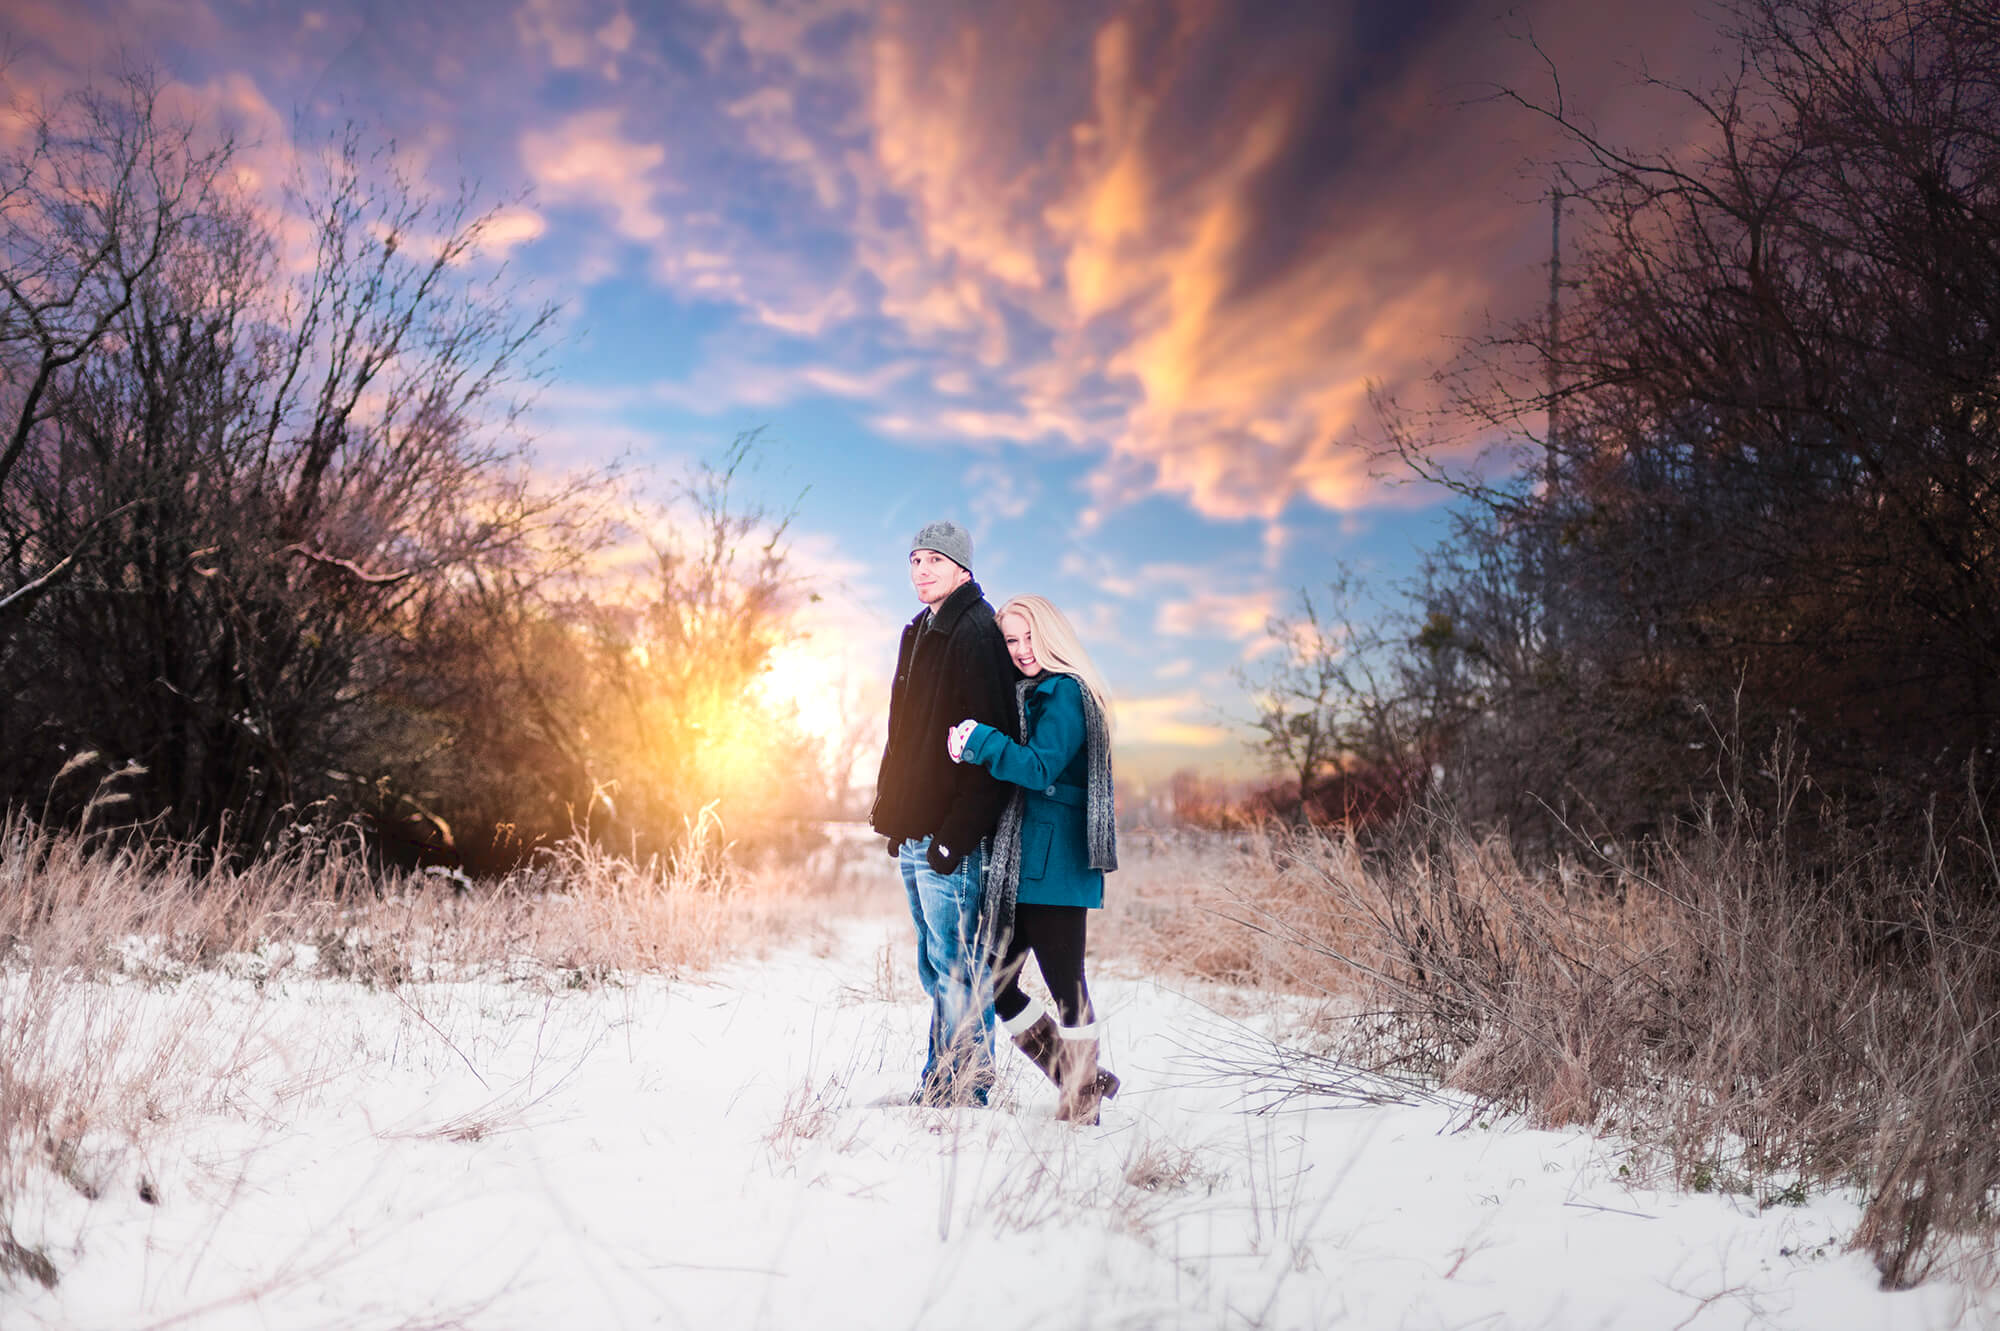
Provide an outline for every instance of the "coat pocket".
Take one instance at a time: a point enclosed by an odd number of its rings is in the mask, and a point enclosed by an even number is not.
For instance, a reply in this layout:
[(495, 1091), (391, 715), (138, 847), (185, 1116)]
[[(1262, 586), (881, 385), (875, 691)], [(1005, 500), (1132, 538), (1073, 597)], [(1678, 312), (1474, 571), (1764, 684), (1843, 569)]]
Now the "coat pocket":
[(1031, 822), (1026, 825), (1024, 832), (1020, 877), (1024, 880), (1040, 880), (1046, 872), (1054, 829), (1049, 824), (1041, 822)]

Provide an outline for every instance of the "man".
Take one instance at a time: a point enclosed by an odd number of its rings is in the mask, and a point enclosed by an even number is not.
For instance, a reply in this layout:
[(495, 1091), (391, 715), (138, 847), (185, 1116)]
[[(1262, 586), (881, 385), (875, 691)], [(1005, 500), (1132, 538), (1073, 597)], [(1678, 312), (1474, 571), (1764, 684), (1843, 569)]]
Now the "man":
[(1005, 786), (977, 765), (952, 763), (945, 743), (949, 728), (968, 716), (1019, 738), (1009, 655), (992, 608), (971, 575), (972, 539), (967, 530), (948, 520), (922, 527), (910, 544), (909, 577), (924, 608), (903, 630), (890, 702), (888, 732), (871, 820), (897, 858), (916, 928), (919, 978), (932, 1003), (928, 1056), (915, 1104), (984, 1104), (994, 1076), (989, 946), (980, 928), (984, 843), (994, 830), (1010, 794)]

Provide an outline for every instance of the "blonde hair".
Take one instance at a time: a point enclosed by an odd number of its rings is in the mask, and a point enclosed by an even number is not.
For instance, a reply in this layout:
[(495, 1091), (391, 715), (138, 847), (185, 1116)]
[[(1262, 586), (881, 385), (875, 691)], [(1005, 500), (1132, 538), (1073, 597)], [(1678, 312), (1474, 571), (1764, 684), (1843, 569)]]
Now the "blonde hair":
[(1018, 614), (1028, 623), (1035, 657), (1045, 670), (1074, 676), (1093, 696), (1106, 716), (1107, 727), (1112, 723), (1112, 701), (1102, 676), (1081, 643), (1069, 620), (1046, 598), (1036, 595), (1021, 595), (1010, 599), (1000, 608), (996, 619), (1012, 614)]

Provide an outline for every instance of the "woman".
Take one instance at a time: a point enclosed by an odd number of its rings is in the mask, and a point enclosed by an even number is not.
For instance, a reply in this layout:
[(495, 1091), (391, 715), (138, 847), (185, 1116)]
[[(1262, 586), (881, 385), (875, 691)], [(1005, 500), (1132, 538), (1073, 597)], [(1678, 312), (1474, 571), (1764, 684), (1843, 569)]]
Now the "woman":
[[(1084, 974), (1087, 910), (1102, 907), (1105, 871), (1116, 869), (1115, 822), (1111, 777), (1107, 690), (1067, 619), (1042, 596), (1021, 596), (1006, 602), (997, 618), (1010, 655), (1024, 677), (1015, 685), (1024, 742), (968, 719), (948, 731), (947, 746), (953, 761), (977, 763), (1018, 788), (993, 839), (986, 891), (994, 934), (1002, 949), (994, 1008), (1015, 1044), (1049, 1076), (1061, 1093), (1057, 1118), (1092, 1125), (1099, 1121), (1099, 1100), (1116, 1094), (1118, 1079), (1098, 1068), (1097, 1028)], [(1030, 952), (1057, 1005), (1060, 1028), (1038, 1002), (1019, 988), (1019, 975)]]

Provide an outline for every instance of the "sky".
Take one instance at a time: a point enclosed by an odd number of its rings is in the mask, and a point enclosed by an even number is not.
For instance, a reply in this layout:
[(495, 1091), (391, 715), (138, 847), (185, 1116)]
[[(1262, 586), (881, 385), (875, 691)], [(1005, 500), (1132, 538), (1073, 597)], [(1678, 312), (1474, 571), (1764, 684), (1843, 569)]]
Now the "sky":
[(919, 608), (903, 573), (911, 533), (943, 516), (973, 531), (976, 576), (992, 601), (1036, 591), (1068, 612), (1117, 695), (1121, 774), (1142, 788), (1181, 767), (1250, 772), (1244, 676), (1269, 663), (1268, 619), (1344, 566), (1388, 599), (1443, 530), (1446, 497), (1371, 464), (1372, 391), (1421, 408), (1436, 399), (1429, 377), (1487, 328), (1534, 311), (1546, 293), (1548, 125), (1491, 97), (1500, 85), (1548, 96), (1552, 62), (1567, 104), (1625, 143), (1670, 144), (1686, 123), (1640, 76), (1700, 80), (1719, 46), (1714, 10), (1687, 0), (1536, 0), (1513, 6), (1445, 0), (1021, 0), (895, 4), (848, 0), (692, 0), (679, 4), (358, 0), (312, 7), (224, 0), (4, 0), (12, 88), (61, 89), (135, 59), (157, 65), (183, 99), (238, 128), (273, 172), (293, 148), (352, 120), (438, 189), (469, 179), (501, 213), (489, 239), (531, 294), (562, 302), (548, 385), (531, 416), (543, 466), (592, 469), (624, 457), (666, 476), (761, 429), (748, 496), (792, 506), (794, 566), (818, 595), (770, 685), (829, 735), (884, 701), (899, 624)]

